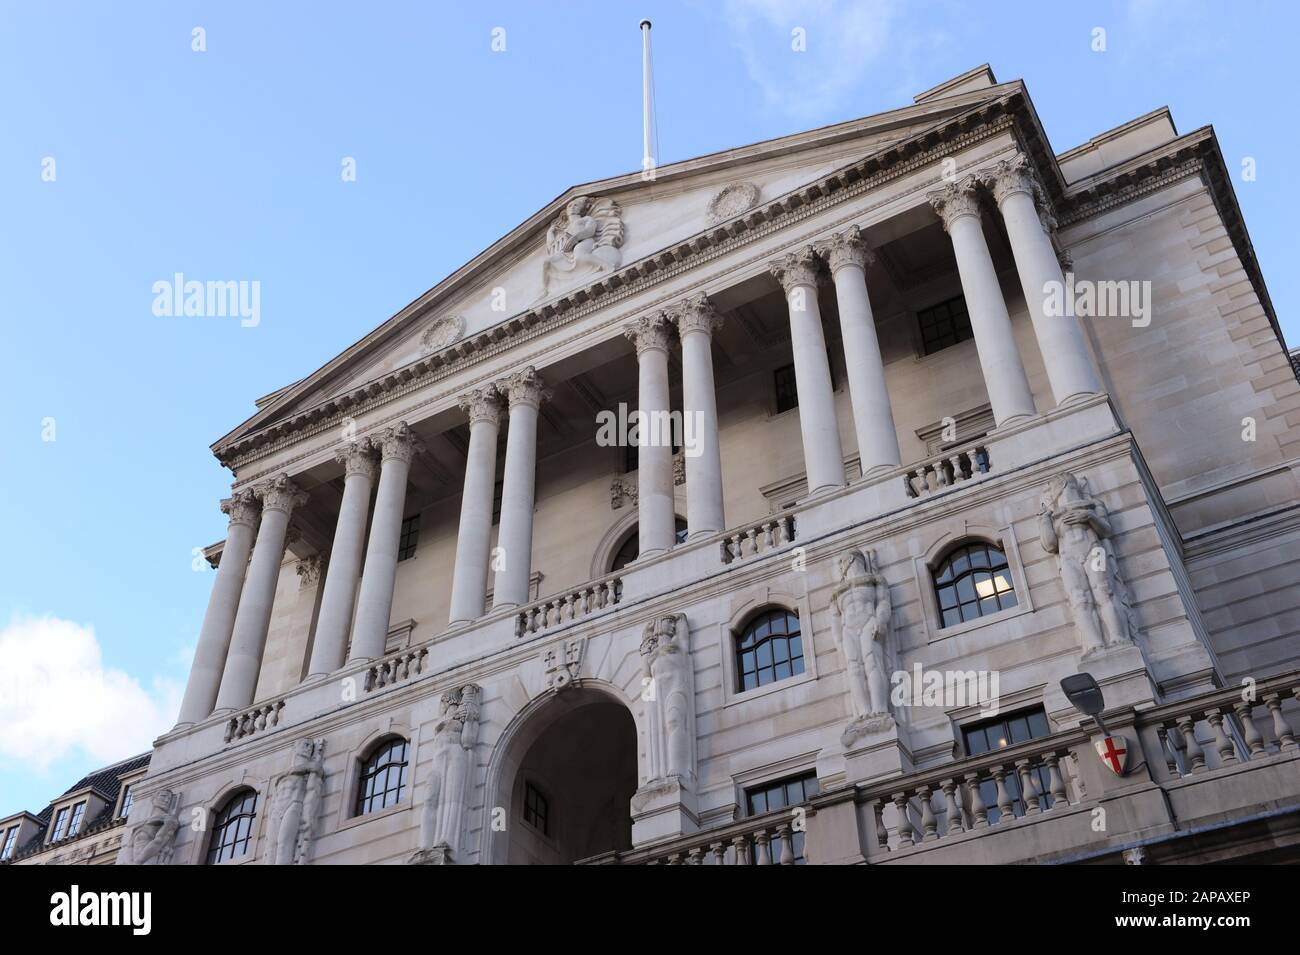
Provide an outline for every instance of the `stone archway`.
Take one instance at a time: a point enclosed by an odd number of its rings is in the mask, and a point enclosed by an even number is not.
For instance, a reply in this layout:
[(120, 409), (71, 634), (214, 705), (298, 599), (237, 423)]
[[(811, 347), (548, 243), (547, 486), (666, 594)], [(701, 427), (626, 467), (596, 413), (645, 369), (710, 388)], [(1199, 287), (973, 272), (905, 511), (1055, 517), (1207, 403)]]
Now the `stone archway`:
[(566, 864), (611, 850), (631, 849), (630, 801), (638, 785), (636, 726), (632, 714), (620, 700), (591, 687), (578, 687), (557, 694), (527, 716), (508, 742), (497, 778), (498, 802), (506, 811), (505, 830), (495, 835), (491, 854), (493, 861), (514, 864)]

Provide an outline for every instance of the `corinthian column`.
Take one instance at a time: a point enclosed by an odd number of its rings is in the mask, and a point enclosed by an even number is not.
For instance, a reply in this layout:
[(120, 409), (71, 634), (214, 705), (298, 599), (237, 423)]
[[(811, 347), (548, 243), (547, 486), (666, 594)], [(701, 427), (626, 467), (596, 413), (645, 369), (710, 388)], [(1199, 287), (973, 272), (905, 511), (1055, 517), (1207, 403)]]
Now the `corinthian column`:
[(819, 253), (826, 258), (834, 280), (846, 361), (847, 374), (862, 473), (896, 467), (900, 462), (900, 453), (876, 330), (865, 278), (865, 270), (875, 259), (874, 253), (868, 248), (857, 225), (816, 245)]
[(371, 660), (382, 656), (389, 627), (407, 485), (411, 461), (424, 448), (405, 421), (372, 436), (371, 441), (379, 448), (381, 460), (380, 474), (363, 573), (358, 595), (349, 662)]
[(307, 495), (286, 475), (281, 475), (252, 489), (262, 504), (262, 517), (234, 623), (230, 649), (226, 659), (216, 706), (216, 710), (239, 710), (252, 704), (258, 678), (292, 511), (307, 500)]
[(713, 331), (721, 325), (721, 318), (704, 295), (696, 295), (677, 305), (670, 312), (677, 325), (682, 348), (683, 380), (683, 452), (686, 474), (688, 538), (693, 538), (718, 532), (725, 527), (721, 460), (711, 344)]
[(345, 481), (343, 497), (336, 526), (318, 618), (309, 669), (309, 677), (324, 676), (340, 668), (344, 662), (356, 599), (363, 554), (367, 519), (376, 467), (375, 449), (368, 438), (348, 444), (335, 458), (345, 467)]
[(930, 196), (930, 202), (941, 217), (952, 242), (980, 363), (996, 424), (1000, 426), (1035, 414), (1035, 407), (995, 268), (982, 230), (977, 179), (968, 177)]
[(508, 397), (509, 419), (498, 542), (502, 562), (496, 573), (494, 591), (493, 608), (517, 606), (528, 602), (534, 510), (537, 449), (537, 426), (540, 403), (550, 396), (543, 379), (532, 365), (500, 382), (498, 389)]
[(497, 443), (501, 413), (501, 400), (496, 387), (490, 386), (470, 392), (459, 399), (460, 408), (469, 416), (470, 438), (462, 499), (451, 595), (450, 623), (453, 627), (470, 622), (483, 614), (488, 570)]
[(832, 381), (819, 308), (817, 287), (818, 261), (814, 248), (808, 246), (769, 264), (769, 271), (781, 284), (787, 297), (798, 401), (798, 409), (805, 461), (809, 495), (845, 485), (843, 454), (836, 421)]
[(983, 178), (991, 190), (1003, 217), (1027, 306), (1056, 404), (1060, 405), (1073, 398), (1098, 393), (1101, 389), (1078, 319), (1069, 308), (1063, 316), (1049, 315), (1047, 308), (1049, 289), (1061, 294), (1064, 287), (1064, 278), (1045, 222), (1040, 215), (1036, 199), (1043, 192), (1032, 165), (1022, 153), (1012, 159), (998, 162)]
[(666, 315), (660, 314), (640, 317), (624, 334), (635, 344), (638, 361), (638, 520), (639, 558), (668, 551), (675, 544), (676, 524), (673, 491), (672, 442), (669, 391), (668, 360), (670, 325)]
[(229, 516), (228, 529), (206, 613), (203, 622), (177, 724), (189, 725), (207, 718), (214, 708), (229, 647), (261, 504), (249, 490), (243, 490), (220, 502), (221, 510)]

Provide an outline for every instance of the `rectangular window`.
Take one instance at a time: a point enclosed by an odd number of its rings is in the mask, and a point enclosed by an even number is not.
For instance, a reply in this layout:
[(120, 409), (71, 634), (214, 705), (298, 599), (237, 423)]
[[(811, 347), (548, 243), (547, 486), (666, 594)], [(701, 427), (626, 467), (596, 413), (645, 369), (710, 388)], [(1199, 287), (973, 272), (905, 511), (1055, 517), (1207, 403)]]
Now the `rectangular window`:
[(7, 832), (4, 837), (3, 847), (0, 851), (0, 861), (8, 860), (14, 853), (17, 835), (19, 830), (19, 826), (13, 826)]
[[(815, 771), (803, 774), (749, 788), (745, 791), (748, 816), (756, 816), (804, 804), (820, 791)], [(805, 864), (804, 851), (804, 832), (793, 831), (791, 835), (794, 864)], [(772, 863), (779, 862), (784, 847), (782, 838), (774, 835), (770, 840), (770, 853)], [(751, 851), (750, 863), (756, 862)]]
[(549, 807), (546, 797), (530, 782), (525, 781), (524, 817), (525, 821), (537, 829), (544, 835), (549, 835), (548, 823)]
[(918, 312), (918, 321), (921, 333), (924, 354), (929, 355), (973, 337), (969, 316), (963, 296), (959, 296)]
[(80, 831), (87, 803), (84, 801), (76, 804), (73, 808), (68, 830), (68, 837), (76, 835)]
[(50, 839), (51, 843), (56, 842), (63, 838), (67, 822), (68, 814), (69, 810), (65, 807), (57, 811)]
[(798, 398), (794, 365), (790, 364), (776, 369), (773, 373), (774, 377), (774, 383), (776, 410), (778, 414), (798, 407)]
[[(967, 755), (976, 756), (1050, 735), (1050, 729), (1043, 707), (1008, 714), (966, 725), (962, 729)], [(995, 825), (1001, 813), (998, 806), (996, 781), (986, 780), (980, 783), (980, 796), (988, 810), (989, 823)], [(1005, 785), (1012, 802), (1014, 816), (1023, 816), (1026, 808), (1022, 796), (1021, 782), (1017, 773), (1006, 775)], [(1044, 809), (1050, 807), (1050, 773), (1044, 765), (1033, 769)]]
[(120, 813), (120, 818), (128, 818), (133, 804), (133, 792), (132, 787), (129, 783), (125, 788), (122, 799), (122, 803)]
[(403, 520), (401, 526), (399, 541), (398, 560), (402, 561), (414, 556), (417, 548), (420, 525), (420, 514), (418, 513)]

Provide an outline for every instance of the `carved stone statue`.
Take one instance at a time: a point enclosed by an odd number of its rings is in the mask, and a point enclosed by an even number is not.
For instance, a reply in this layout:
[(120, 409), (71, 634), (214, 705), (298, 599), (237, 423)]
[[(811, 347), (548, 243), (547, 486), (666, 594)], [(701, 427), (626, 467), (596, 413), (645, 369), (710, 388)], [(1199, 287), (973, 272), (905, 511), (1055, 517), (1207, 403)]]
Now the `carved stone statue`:
[(614, 271), (621, 263), (621, 247), (625, 236), (620, 207), (613, 199), (585, 197), (573, 198), (548, 229), (546, 237), (546, 257), (543, 263), (543, 295), (550, 294), (557, 280), (565, 276), (575, 279), (583, 275)]
[(842, 734), (842, 742), (847, 748), (860, 737), (892, 728), (895, 724), (889, 705), (889, 677), (892, 656), (890, 647), (892, 608), (888, 583), (876, 568), (874, 551), (853, 549), (839, 555), (835, 562), (837, 580), (832, 592), (830, 605), (832, 632), (844, 658), (853, 714), (852, 719)]
[(271, 865), (301, 865), (307, 862), (311, 847), (322, 798), (324, 771), (323, 764), (325, 740), (303, 739), (295, 742), (290, 770), (277, 782), (271, 804), (270, 827)]
[(1040, 535), (1044, 548), (1058, 557), (1058, 568), (1084, 655), (1132, 643), (1137, 630), (1128, 590), (1121, 576), (1110, 542), (1113, 532), (1105, 505), (1089, 492), (1087, 481), (1067, 472), (1053, 478), (1041, 498)]
[(649, 762), (651, 782), (676, 778), (689, 784), (696, 776), (693, 666), (688, 643), (688, 629), (684, 615), (662, 615), (646, 624), (640, 650), (646, 682), (647, 723), (649, 734)]
[(451, 864), (459, 851), (466, 807), (468, 803), (474, 747), (478, 739), (481, 689), (477, 684), (469, 684), (442, 694), (440, 716), (434, 729), (433, 756), (422, 810), (419, 848), (407, 861), (411, 864)]
[(145, 821), (133, 827), (127, 841), (123, 864), (148, 865), (170, 865), (174, 850), (173, 841), (179, 828), (178, 810), (180, 801), (178, 794), (164, 788), (151, 797), (149, 816)]

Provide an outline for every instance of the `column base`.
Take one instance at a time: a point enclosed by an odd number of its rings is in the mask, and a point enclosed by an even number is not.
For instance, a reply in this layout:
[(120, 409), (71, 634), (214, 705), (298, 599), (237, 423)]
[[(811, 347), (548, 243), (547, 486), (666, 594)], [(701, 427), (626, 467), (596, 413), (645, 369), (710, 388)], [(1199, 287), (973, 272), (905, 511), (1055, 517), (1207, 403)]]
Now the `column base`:
[(872, 479), (892, 472), (898, 469), (902, 463), (887, 463), (875, 465), (864, 471), (862, 475), (862, 479)]
[(640, 846), (692, 834), (700, 829), (696, 797), (690, 786), (679, 777), (671, 777), (665, 780), (652, 780), (636, 791), (631, 800), (633, 846)]
[(1100, 391), (1084, 391), (1073, 393), (1057, 402), (1057, 408), (1083, 403), (1098, 397), (1105, 393)]
[(999, 432), (1028, 422), (1038, 417), (1037, 411), (1033, 413), (1023, 413), (1014, 415), (1003, 421), (997, 423), (994, 431)]

